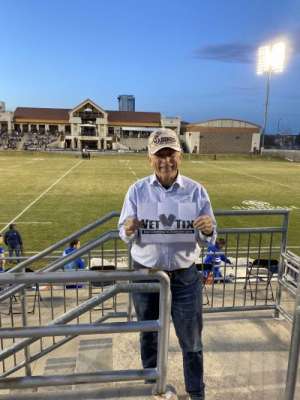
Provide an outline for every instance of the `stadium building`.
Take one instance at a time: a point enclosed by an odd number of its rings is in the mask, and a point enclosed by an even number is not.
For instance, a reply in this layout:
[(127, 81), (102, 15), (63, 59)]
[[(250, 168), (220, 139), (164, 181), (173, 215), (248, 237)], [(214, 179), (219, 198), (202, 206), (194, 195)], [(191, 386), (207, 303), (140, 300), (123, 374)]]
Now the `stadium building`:
[(2, 101), (0, 101), (0, 132), (9, 132), (12, 130), (13, 112), (6, 111), (5, 103)]
[(187, 152), (204, 154), (225, 153), (246, 153), (259, 151), (260, 145), (260, 134), (261, 128), (259, 125), (246, 121), (234, 119), (216, 119), (190, 124), (183, 122), (181, 130), (181, 140), (185, 143)]
[(164, 117), (158, 112), (111, 111), (105, 110), (91, 100), (87, 99), (72, 109), (50, 108), (17, 107), (14, 113), (4, 115), (1, 124), (1, 132), (12, 130), (23, 143), (23, 148), (42, 147), (59, 147), (67, 149), (80, 150), (85, 147), (94, 150), (141, 150), (146, 149), (148, 137), (152, 131), (160, 127), (167, 127), (173, 129), (179, 134), (180, 128), (180, 121), (178, 117), (172, 118)]
[(17, 107), (14, 113), (5, 111), (5, 104), (1, 102), (0, 119), (0, 148), (36, 149), (57, 148), (75, 150), (80, 150), (84, 148), (101, 151), (110, 150), (128, 150), (139, 151), (146, 150), (148, 137), (153, 130), (162, 127), (171, 128), (178, 134), (185, 151), (192, 153), (204, 154), (211, 153), (247, 153), (259, 150), (260, 144), (260, 126), (251, 122), (232, 119), (218, 119), (195, 123), (189, 123), (181, 121), (180, 117), (165, 117), (159, 112), (114, 111), (106, 110), (89, 99), (87, 99), (72, 109), (50, 108)]

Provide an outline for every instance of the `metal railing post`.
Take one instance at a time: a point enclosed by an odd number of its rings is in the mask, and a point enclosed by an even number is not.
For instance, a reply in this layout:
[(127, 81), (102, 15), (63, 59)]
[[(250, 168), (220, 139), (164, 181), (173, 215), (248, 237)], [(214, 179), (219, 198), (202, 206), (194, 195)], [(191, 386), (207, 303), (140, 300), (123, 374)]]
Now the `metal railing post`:
[(159, 305), (159, 321), (160, 327), (158, 335), (158, 350), (157, 361), (158, 377), (156, 387), (156, 392), (159, 394), (165, 393), (166, 389), (167, 377), (168, 350), (169, 344), (170, 318), (171, 312), (171, 301), (170, 280), (168, 276), (164, 272), (160, 272), (161, 280), (161, 287)]
[[(128, 314), (128, 321), (131, 321), (132, 319), (133, 310), (133, 306), (132, 293), (130, 292), (128, 296), (128, 310), (127, 308)], [(131, 250), (131, 245), (129, 244), (127, 249), (128, 253), (128, 269), (131, 270), (133, 269), (132, 263)]]
[(289, 213), (285, 213), (287, 214), (284, 214), (283, 224), (282, 225), (283, 231), (281, 239), (280, 258), (280, 260), (278, 270), (278, 274), (276, 296), (275, 300), (276, 306), (274, 314), (274, 318), (278, 318), (280, 313), (279, 309), (281, 302), (282, 291), (282, 287), (280, 283), (282, 279), (284, 268), (284, 259), (282, 255), (286, 253), (287, 245), (288, 223), (289, 225)]
[[(21, 291), (21, 305), (22, 319), (23, 327), (25, 327), (28, 325), (27, 312), (27, 304), (26, 289), (26, 285)], [(24, 349), (25, 362), (26, 360), (25, 366), (26, 376), (31, 376), (32, 374), (31, 365), (29, 361), (30, 359), (30, 349), (28, 345)], [(26, 273), (25, 267), (21, 270)]]
[[(23, 327), (25, 327), (28, 325), (27, 316), (27, 305), (26, 290), (24, 287), (21, 291), (21, 301), (22, 315), (22, 319)], [(30, 362), (29, 363), (30, 357), (30, 351), (29, 346), (26, 346), (24, 349), (25, 360), (26, 362), (25, 366), (26, 376), (31, 376), (32, 374)]]
[(293, 322), (292, 332), (290, 345), (288, 366), (284, 399), (285, 400), (293, 400), (294, 398), (297, 379), (298, 364), (300, 355), (300, 273), (299, 271), (298, 280), (296, 300), (296, 303)]
[(284, 400), (293, 400), (295, 392), (297, 377), (298, 365), (300, 350), (300, 306), (298, 306), (295, 313), (293, 325), (291, 342), (290, 347), (289, 359), (286, 384)]

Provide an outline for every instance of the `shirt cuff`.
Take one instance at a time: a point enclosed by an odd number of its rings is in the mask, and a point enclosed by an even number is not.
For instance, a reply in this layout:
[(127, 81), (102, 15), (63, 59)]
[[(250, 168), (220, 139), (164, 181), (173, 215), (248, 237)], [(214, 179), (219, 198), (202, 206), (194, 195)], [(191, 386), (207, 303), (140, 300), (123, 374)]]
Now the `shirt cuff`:
[(125, 243), (129, 243), (131, 242), (137, 237), (138, 231), (137, 231), (132, 234), (128, 236), (129, 235), (126, 235), (124, 226), (122, 226), (119, 231), (119, 234), (121, 238)]
[(217, 236), (216, 230), (214, 229), (210, 235), (206, 235), (200, 231), (198, 231), (199, 233), (199, 237), (200, 241), (205, 243), (208, 244), (214, 244)]

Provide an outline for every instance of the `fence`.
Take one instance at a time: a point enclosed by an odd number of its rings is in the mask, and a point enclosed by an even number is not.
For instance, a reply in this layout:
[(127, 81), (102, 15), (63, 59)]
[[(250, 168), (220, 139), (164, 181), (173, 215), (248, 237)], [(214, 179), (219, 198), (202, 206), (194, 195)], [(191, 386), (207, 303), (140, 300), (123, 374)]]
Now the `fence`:
[[(67, 383), (56, 377), (50, 382), (45, 376), (40, 381), (31, 377), (30, 364), (71, 340), (79, 334), (101, 331), (100, 324), (111, 318), (127, 318), (128, 326), (132, 323), (130, 294), (133, 288), (128, 286), (129, 299), (119, 301), (120, 292), (115, 289), (116, 285), (125, 285), (117, 283), (119, 275), (124, 273), (133, 278), (134, 272), (122, 271), (130, 266), (130, 256), (119, 240), (117, 231), (109, 231), (89, 241), (74, 253), (62, 258), (52, 254), (71, 240), (93, 230), (113, 218), (117, 217), (119, 213), (110, 213), (99, 220), (51, 246), (40, 253), (24, 260), (11, 269), (9, 274), (1, 274), (6, 285), (0, 293), (0, 363), (2, 367), (2, 385), (22, 385), (19, 381), (8, 377), (24, 367), (28, 379), (26, 385), (35, 386), (60, 382)], [(270, 310), (276, 314), (280, 313), (292, 320), (292, 311), (287, 312), (283, 304), (285, 298), (286, 272), (279, 261), (281, 254), (286, 254), (288, 220), (289, 210), (235, 210), (215, 212), (218, 222), (218, 236), (225, 239), (226, 244), (222, 252), (226, 258), (232, 260), (230, 265), (226, 260), (221, 267), (221, 279), (218, 279), (213, 268), (207, 272), (205, 262), (207, 250), (203, 246), (198, 265), (204, 288), (204, 312)], [(101, 272), (85, 271), (70, 275), (56, 273), (67, 263), (79, 257), (85, 257), (88, 265)], [(41, 261), (49, 264), (41, 268), (38, 274), (26, 273), (16, 274), (16, 272), (23, 271)], [(122, 376), (122, 379), (145, 379), (141, 372)], [(27, 333), (32, 337), (33, 342), (18, 342), (17, 338), (25, 337)], [(67, 323), (71, 316), (80, 326), (60, 325)], [(66, 290), (67, 278), (75, 285), (72, 290)], [(72, 383), (76, 383), (78, 378), (88, 382), (90, 377), (73, 377)], [(163, 390), (164, 380), (160, 377), (158, 390)], [(42, 283), (48, 283), (48, 289), (43, 291)], [(61, 303), (56, 302), (58, 292), (60, 293)], [(52, 321), (51, 326), (46, 327), (45, 321)], [(298, 352), (292, 344), (293, 354)], [(270, 226), (265, 226), (268, 217)], [(57, 340), (59, 334), (65, 336)], [(262, 218), (264, 225), (259, 227)], [(291, 396), (284, 400), (292, 400)], [(99, 377), (99, 382), (105, 378)], [(53, 285), (59, 281), (60, 285)], [(32, 329), (26, 328), (29, 324)]]
[[(30, 356), (29, 346), (38, 339), (44, 337), (66, 336), (71, 339), (80, 334), (127, 332), (144, 332), (155, 331), (159, 333), (158, 354), (158, 368), (144, 370), (120, 371), (103, 371), (98, 373), (76, 374), (65, 376), (30, 377), (30, 370), (27, 377), (17, 378), (0, 378), (0, 389), (13, 388), (30, 388), (42, 386), (74, 384), (79, 383), (112, 382), (126, 380), (157, 379), (157, 393), (164, 393), (166, 388), (166, 379), (170, 313), (170, 282), (168, 276), (162, 272), (151, 273), (152, 278), (159, 280), (160, 284), (150, 283), (130, 283), (124, 284), (116, 283), (108, 290), (87, 300), (54, 320), (49, 324), (36, 327), (22, 327), (0, 328), (0, 335), (1, 341), (5, 338), (26, 338), (22, 341), (18, 342), (0, 353), (0, 362), (22, 350), (26, 348), (26, 366), (36, 358)], [(160, 291), (159, 321), (123, 322), (101, 324), (103, 319), (87, 324), (66, 324), (82, 315), (109, 298), (119, 293), (135, 291)], [(45, 283), (60, 283), (65, 285), (71, 281), (76, 282), (96, 281), (106, 282), (130, 280), (131, 281), (139, 281), (147, 279), (148, 271), (132, 272), (110, 272), (102, 273), (89, 271), (90, 272), (43, 273), (29, 273), (23, 274), (3, 273), (1, 277), (2, 284), (22, 284), (29, 285)]]
[(300, 257), (288, 251), (282, 255), (282, 264), (281, 273), (279, 279), (279, 287), (281, 288), (280, 295), (278, 299), (278, 310), (286, 319), (292, 323), (292, 329), (287, 376), (284, 400), (293, 400), (295, 393), (297, 377), (298, 365), (300, 354)]

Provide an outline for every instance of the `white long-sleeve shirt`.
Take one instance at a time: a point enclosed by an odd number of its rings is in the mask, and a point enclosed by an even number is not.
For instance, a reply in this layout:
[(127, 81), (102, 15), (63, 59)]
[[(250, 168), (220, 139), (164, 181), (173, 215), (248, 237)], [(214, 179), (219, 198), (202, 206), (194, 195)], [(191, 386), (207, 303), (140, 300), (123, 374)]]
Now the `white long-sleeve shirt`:
[[(216, 224), (210, 201), (207, 193), (204, 187), (200, 184), (184, 176), (178, 174), (177, 178), (170, 188), (167, 189), (163, 187), (154, 174), (138, 181), (131, 186), (126, 195), (119, 221), (119, 230), (121, 239), (128, 243), (132, 242), (131, 253), (133, 260), (146, 267), (153, 268), (157, 268), (169, 271), (183, 268), (187, 268), (199, 259), (200, 251), (199, 243), (214, 243), (216, 236)], [(145, 210), (149, 209), (149, 214), (153, 215), (152, 209), (154, 205), (161, 204), (168, 205), (168, 202), (173, 204), (178, 203), (182, 209), (191, 208), (195, 211), (195, 217), (203, 215), (208, 215), (212, 218), (214, 225), (214, 232), (212, 236), (206, 236), (197, 230), (190, 236), (190, 241), (186, 242), (177, 241), (174, 234), (174, 242), (168, 243), (164, 242), (158, 243), (144, 243), (138, 230), (135, 234), (126, 237), (124, 225), (127, 218), (133, 218), (140, 219), (141, 209), (145, 214)], [(167, 219), (167, 225), (172, 221)]]

